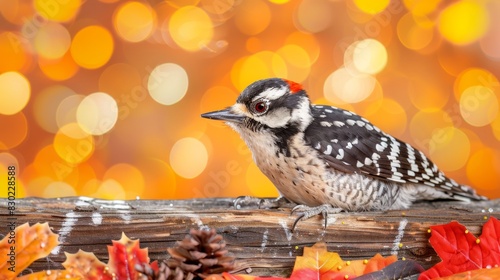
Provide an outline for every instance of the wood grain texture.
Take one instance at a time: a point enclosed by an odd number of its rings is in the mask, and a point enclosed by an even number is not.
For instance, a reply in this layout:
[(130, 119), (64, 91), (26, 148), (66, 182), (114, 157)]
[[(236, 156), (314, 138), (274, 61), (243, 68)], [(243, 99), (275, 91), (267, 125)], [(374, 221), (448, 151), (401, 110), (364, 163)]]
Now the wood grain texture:
[[(456, 220), (465, 225), (473, 233), (479, 236), (482, 225), (489, 216), (500, 217), (500, 200), (496, 200), (467, 204), (452, 202), (419, 203), (410, 209), (379, 212), (343, 213), (329, 216), (329, 226), (324, 230), (321, 216), (300, 222), (292, 233), (290, 228), (296, 217), (290, 214), (290, 208), (268, 210), (251, 208), (238, 210), (233, 207), (233, 198), (181, 200), (152, 200), (110, 201), (76, 197), (58, 199), (29, 198), (16, 200), (15, 218), (18, 225), (25, 223), (48, 222), (53, 231), (59, 234), (61, 246), (45, 259), (37, 261), (30, 267), (35, 271), (43, 269), (59, 269), (65, 258), (64, 252), (75, 253), (80, 249), (95, 253), (100, 260), (107, 261), (107, 245), (111, 245), (111, 240), (118, 240), (123, 232), (131, 239), (140, 239), (141, 248), (148, 247), (151, 260), (168, 258), (166, 249), (185, 236), (191, 228), (215, 228), (227, 241), (229, 251), (235, 255), (239, 267), (251, 267), (254, 275), (289, 275), (296, 257), (302, 254), (302, 248), (320, 241), (326, 242), (329, 250), (337, 252), (345, 259), (369, 258), (378, 252), (384, 255), (396, 254), (400, 258), (415, 259), (427, 268), (440, 260), (429, 245), (427, 229), (431, 226)], [(9, 213), (6, 199), (0, 199), (0, 233), (7, 234)]]

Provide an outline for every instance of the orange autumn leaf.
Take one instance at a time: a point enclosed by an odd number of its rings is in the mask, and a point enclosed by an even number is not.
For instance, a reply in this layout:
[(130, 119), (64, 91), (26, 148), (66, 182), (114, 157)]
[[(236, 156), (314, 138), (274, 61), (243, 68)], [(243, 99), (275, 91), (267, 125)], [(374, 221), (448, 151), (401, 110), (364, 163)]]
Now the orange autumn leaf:
[(373, 272), (378, 271), (397, 261), (397, 257), (393, 255), (386, 257), (384, 257), (377, 253), (374, 257), (373, 257), (367, 262), (363, 272), (362, 274), (367, 274)]
[(67, 259), (62, 264), (66, 269), (81, 277), (89, 280), (98, 279), (113, 279), (112, 275), (109, 273), (109, 269), (106, 264), (97, 259), (97, 258), (94, 254), (80, 250), (75, 254), (65, 253)]
[(303, 256), (296, 257), (296, 259), (293, 271), (297, 271), (304, 269), (308, 269), (317, 270), (320, 274), (323, 273), (334, 270), (340, 266), (342, 266), (344, 262), (337, 253), (329, 252), (327, 250), (326, 243), (317, 243), (310, 247), (304, 247)]
[(290, 278), (270, 277), (260, 277), (245, 275), (232, 275), (228, 273), (222, 273), (225, 280), (287, 280), (301, 280), (305, 279), (312, 280), (340, 280), (349, 279), (382, 269), (388, 265), (393, 263), (398, 259), (394, 256), (382, 257), (379, 253), (369, 260), (357, 260), (345, 261), (336, 253), (327, 251), (326, 243), (315, 243), (312, 247), (304, 247), (303, 255), (296, 258), (295, 264)]
[(291, 278), (297, 277), (299, 274), (303, 274), (305, 269), (317, 271), (320, 279), (340, 279), (351, 278), (382, 269), (398, 259), (394, 256), (390, 256), (385, 258), (378, 254), (373, 257), (369, 260), (358, 260), (344, 261), (337, 253), (329, 252), (328, 251), (325, 243), (317, 243), (310, 247), (305, 247), (304, 252), (302, 257), (297, 257)]
[[(47, 223), (42, 224), (38, 223), (32, 226), (26, 223), (15, 228), (12, 228), (0, 242), (0, 279), (13, 279), (19, 273), (25, 269), (36, 260), (45, 257), (59, 244), (58, 239), (58, 235), (52, 232)], [(14, 223), (12, 227), (16, 226)]]

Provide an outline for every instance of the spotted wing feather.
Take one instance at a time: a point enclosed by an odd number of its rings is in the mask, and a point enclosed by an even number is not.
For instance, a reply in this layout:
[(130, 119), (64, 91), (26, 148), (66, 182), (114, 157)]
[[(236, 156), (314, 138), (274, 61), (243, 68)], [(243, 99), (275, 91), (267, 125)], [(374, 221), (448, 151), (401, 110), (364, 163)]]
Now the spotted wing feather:
[(385, 133), (365, 119), (360, 116), (348, 111), (333, 107), (316, 105), (311, 109), (315, 120), (305, 131), (306, 142), (318, 151), (330, 167), (349, 173), (359, 173), (385, 180), (402, 183), (415, 183), (437, 188), (457, 199), (471, 199), (478, 200), (483, 198), (475, 194), (474, 190), (469, 187), (461, 185), (446, 177), (422, 152), (403, 142)]

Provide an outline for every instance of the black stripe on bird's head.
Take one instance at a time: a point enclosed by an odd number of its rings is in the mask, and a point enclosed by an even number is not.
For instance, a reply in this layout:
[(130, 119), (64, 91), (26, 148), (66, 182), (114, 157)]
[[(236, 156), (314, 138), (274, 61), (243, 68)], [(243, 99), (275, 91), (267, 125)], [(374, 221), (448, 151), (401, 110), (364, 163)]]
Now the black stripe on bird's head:
[(234, 125), (253, 130), (274, 129), (285, 129), (289, 127), (294, 126), (301, 130), (305, 129), (304, 124), (308, 125), (311, 120), (311, 111), (309, 99), (305, 91), (299, 83), (280, 78), (272, 78), (257, 81), (246, 87), (237, 99), (236, 104), (224, 110), (203, 114), (202, 117), (224, 120)]

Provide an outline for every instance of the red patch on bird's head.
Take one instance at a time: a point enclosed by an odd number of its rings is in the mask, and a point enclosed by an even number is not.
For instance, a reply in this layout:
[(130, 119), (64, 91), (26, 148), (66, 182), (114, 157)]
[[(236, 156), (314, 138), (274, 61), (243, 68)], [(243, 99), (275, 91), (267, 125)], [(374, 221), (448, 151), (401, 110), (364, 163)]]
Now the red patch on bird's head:
[(293, 81), (288, 80), (284, 79), (285, 82), (289, 85), (290, 91), (293, 95), (294, 94), (298, 92), (303, 90), (303, 89), (302, 85)]

